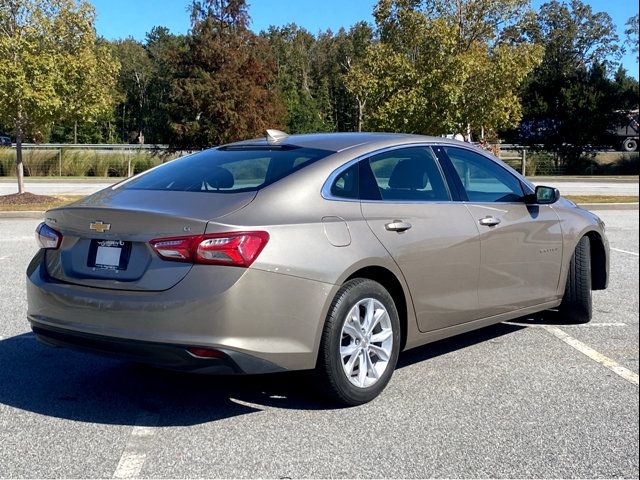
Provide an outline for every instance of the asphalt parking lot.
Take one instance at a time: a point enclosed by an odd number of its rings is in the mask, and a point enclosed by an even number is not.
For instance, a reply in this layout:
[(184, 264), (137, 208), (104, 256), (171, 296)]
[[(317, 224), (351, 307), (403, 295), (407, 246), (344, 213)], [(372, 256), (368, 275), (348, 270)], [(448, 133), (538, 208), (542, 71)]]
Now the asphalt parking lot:
[(401, 354), (399, 367), (383, 395), (370, 404), (350, 409), (329, 408), (310, 387), (308, 377), (301, 374), (224, 378), (179, 375), (38, 344), (26, 324), (25, 268), (36, 249), (33, 232), (38, 220), (0, 218), (0, 477), (172, 477), (639, 477), (638, 443), (638, 210), (597, 212), (605, 220), (612, 248), (610, 290), (594, 293), (595, 317), (590, 325), (562, 326), (554, 316), (540, 315), (498, 325)]

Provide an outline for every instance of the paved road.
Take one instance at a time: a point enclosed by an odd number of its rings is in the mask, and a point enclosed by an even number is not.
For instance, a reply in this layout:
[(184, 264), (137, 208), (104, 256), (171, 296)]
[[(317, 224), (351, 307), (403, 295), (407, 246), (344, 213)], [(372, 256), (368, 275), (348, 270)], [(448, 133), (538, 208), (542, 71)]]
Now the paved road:
[(536, 178), (534, 183), (546, 185), (555, 187), (559, 189), (562, 195), (605, 195), (628, 196), (639, 196), (639, 182), (594, 181), (577, 181), (551, 180), (537, 180)]
[(70, 351), (41, 346), (29, 332), (25, 318), (25, 267), (35, 250), (32, 233), (37, 220), (0, 220), (0, 431), (0, 477), (276, 477), (638, 477), (638, 387), (574, 348), (553, 334), (560, 331), (634, 372), (638, 372), (638, 211), (602, 211), (613, 249), (611, 289), (594, 294), (595, 318), (591, 324), (576, 326), (553, 325), (551, 317), (538, 316), (492, 327), (403, 353), (398, 370), (383, 395), (368, 405), (347, 409), (327, 409), (301, 374), (259, 377), (223, 378), (176, 375)]
[[(25, 186), (26, 191), (34, 194), (45, 195), (88, 195), (96, 192), (111, 185), (114, 182), (102, 181), (98, 182), (94, 181), (35, 181), (31, 182), (27, 180)], [(14, 182), (3, 180), (0, 183), (0, 195), (12, 194), (17, 192), (17, 186)]]
[[(580, 181), (550, 180), (538, 180), (534, 179), (537, 183), (557, 187), (563, 195), (626, 195), (630, 196), (639, 194), (639, 182), (619, 181), (598, 181), (584, 180)], [(109, 186), (111, 182), (99, 181), (73, 181), (47, 182), (43, 181), (33, 182), (26, 181), (26, 190), (34, 194), (53, 195), (87, 195)], [(2, 180), (0, 184), (0, 195), (15, 193), (16, 187), (13, 182)]]

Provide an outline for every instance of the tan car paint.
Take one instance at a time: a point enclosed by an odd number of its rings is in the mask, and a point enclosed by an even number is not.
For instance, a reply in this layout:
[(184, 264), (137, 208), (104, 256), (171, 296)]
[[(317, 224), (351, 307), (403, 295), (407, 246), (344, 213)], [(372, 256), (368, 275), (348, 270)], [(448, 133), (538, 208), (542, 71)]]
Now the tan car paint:
[[(412, 204), (376, 202), (362, 202), (362, 213), (376, 236), (389, 252), (401, 269), (411, 292), (420, 330), (425, 331), (435, 330), (476, 319), (478, 308), (477, 290), (480, 258), (480, 244), (477, 230), (464, 204), (448, 202), (420, 203)], [(388, 231), (385, 225), (396, 220), (411, 223), (411, 228), (404, 232)]]
[[(508, 312), (557, 299), (557, 287), (563, 250), (562, 233), (557, 214), (549, 205), (528, 206), (521, 203), (487, 204), (471, 204), (466, 205), (480, 230), (481, 259), (480, 276), (478, 286), (479, 308), (479, 318)], [(480, 220), (488, 216), (500, 220), (500, 224), (493, 226), (480, 225)]]
[[(181, 281), (167, 291), (122, 291), (48, 281), (36, 257), (28, 270), (29, 317), (52, 326), (115, 337), (170, 343), (230, 348), (269, 361), (284, 369), (314, 368), (325, 318), (339, 286), (367, 266), (384, 269), (401, 283), (408, 312), (404, 321), (408, 348), (560, 304), (570, 257), (580, 237), (589, 231), (607, 241), (598, 218), (562, 199), (551, 207), (541, 207), (536, 219), (524, 204), (510, 210), (503, 205), (491, 206), (503, 222), (500, 227), (482, 232), (476, 222), (488, 212), (487, 206), (462, 202), (413, 204), (378, 204), (323, 199), (320, 191), (332, 172), (351, 160), (391, 146), (422, 144), (451, 144), (483, 153), (489, 161), (496, 161), (485, 152), (455, 141), (410, 135), (372, 134), (289, 136), (290, 143), (316, 148), (335, 148), (341, 151), (300, 170), (256, 193), (234, 200), (230, 194), (227, 207), (208, 217), (208, 205), (185, 198), (180, 205), (168, 198), (163, 206), (150, 203), (141, 209), (127, 210), (127, 195), (117, 196), (117, 188), (101, 192), (68, 209), (57, 209), (47, 213), (47, 223), (54, 228), (82, 231), (84, 237), (101, 238), (105, 235), (87, 230), (91, 220), (112, 223), (112, 236), (178, 232), (179, 228), (206, 225), (206, 233), (253, 229), (267, 230), (271, 238), (250, 269), (196, 264)], [(339, 235), (327, 234), (326, 218), (342, 218), (351, 239), (346, 245), (344, 227)], [(412, 229), (402, 234), (383, 231), (385, 222), (401, 219), (412, 222)], [(132, 230), (139, 226), (140, 232), (123, 231), (116, 210), (130, 216)], [(159, 220), (177, 208), (181, 220)], [(81, 215), (67, 223), (69, 215)]]

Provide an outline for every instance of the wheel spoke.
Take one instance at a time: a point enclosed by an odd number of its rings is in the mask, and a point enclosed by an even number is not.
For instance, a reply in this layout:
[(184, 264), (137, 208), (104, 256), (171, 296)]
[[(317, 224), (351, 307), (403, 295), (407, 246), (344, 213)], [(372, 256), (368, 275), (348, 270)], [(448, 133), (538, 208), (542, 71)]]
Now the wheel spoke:
[(343, 329), (343, 333), (346, 334), (354, 339), (362, 340), (362, 334), (360, 330), (355, 326), (349, 323), (346, 323)]
[(389, 352), (385, 349), (382, 348), (375, 345), (374, 345), (369, 344), (369, 348), (371, 352), (376, 354), (381, 361), (388, 361), (390, 357)]
[(349, 344), (349, 345), (340, 347), (340, 353), (342, 357), (342, 358), (347, 357), (351, 357), (359, 348), (359, 346), (354, 343)]
[(366, 304), (365, 311), (365, 315), (363, 321), (362, 328), (366, 331), (364, 332), (369, 332), (370, 325), (374, 322), (373, 321), (375, 310), (375, 304), (373, 299), (368, 299)]
[(387, 312), (383, 309), (377, 309), (374, 314), (371, 323), (369, 324), (367, 329), (367, 333), (370, 334), (380, 322), (387, 314)]
[(360, 311), (358, 305), (355, 305), (351, 310), (348, 315), (348, 317), (355, 326), (360, 327), (361, 323), (360, 316)]
[(367, 369), (369, 376), (377, 380), (379, 377), (378, 373), (373, 362), (370, 357), (369, 352), (365, 352), (366, 361), (367, 365)]
[(356, 360), (358, 360), (359, 356), (359, 352), (357, 352), (352, 355), (344, 366), (344, 368), (348, 376), (354, 375), (353, 374), (353, 372)]
[(361, 350), (358, 356), (359, 360), (359, 365), (358, 382), (359, 386), (364, 387), (367, 374), (367, 366), (365, 357), (367, 356), (365, 350)]
[(370, 343), (381, 343), (388, 339), (388, 338), (392, 336), (393, 333), (391, 329), (384, 329), (379, 332), (371, 336), (370, 341)]

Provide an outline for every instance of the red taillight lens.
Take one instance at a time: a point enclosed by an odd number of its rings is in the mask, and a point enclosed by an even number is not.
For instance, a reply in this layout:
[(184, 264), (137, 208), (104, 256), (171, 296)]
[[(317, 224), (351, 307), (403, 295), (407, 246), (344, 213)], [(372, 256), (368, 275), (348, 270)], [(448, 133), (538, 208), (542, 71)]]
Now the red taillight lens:
[(249, 267), (257, 257), (269, 240), (269, 233), (262, 231), (251, 231), (247, 232), (237, 232), (165, 238), (150, 240), (151, 247), (157, 252), (159, 256), (166, 260), (208, 264), (227, 265), (245, 267)]
[(186, 350), (193, 356), (200, 358), (224, 358), (225, 354), (224, 353), (214, 349), (199, 347), (188, 347)]
[(43, 222), (37, 227), (36, 232), (36, 240), (39, 246), (44, 249), (56, 249), (60, 246), (62, 239), (62, 234), (61, 234), (47, 225)]

